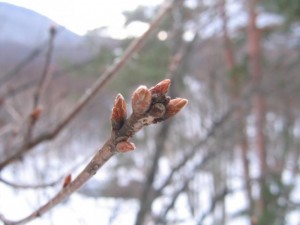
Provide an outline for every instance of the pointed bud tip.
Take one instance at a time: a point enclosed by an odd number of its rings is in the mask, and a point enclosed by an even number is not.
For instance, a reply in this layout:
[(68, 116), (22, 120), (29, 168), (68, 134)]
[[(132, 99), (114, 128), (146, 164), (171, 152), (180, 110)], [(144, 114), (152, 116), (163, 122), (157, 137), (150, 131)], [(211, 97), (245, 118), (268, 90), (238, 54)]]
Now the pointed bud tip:
[(118, 93), (115, 99), (115, 103), (123, 100), (125, 101), (123, 96), (121, 95), (123, 94)]
[(151, 95), (152, 94), (158, 94), (165, 95), (168, 91), (170, 87), (171, 83), (171, 80), (170, 79), (166, 79), (164, 80), (163, 80), (154, 86), (150, 88)]
[(178, 103), (178, 107), (182, 108), (181, 109), (185, 107), (188, 103), (188, 100), (183, 98), (176, 98), (179, 99)]
[(149, 108), (151, 104), (151, 99), (152, 97), (150, 92), (146, 86), (139, 86), (134, 92), (132, 95), (132, 108), (134, 113), (141, 114), (145, 113)]
[(71, 183), (72, 179), (72, 178), (71, 174), (69, 174), (65, 177), (63, 185), (63, 188), (65, 188)]
[(111, 119), (112, 123), (112, 127), (115, 131), (116, 130), (120, 129), (123, 124), (123, 123), (127, 116), (127, 108), (126, 103), (124, 97), (120, 94), (118, 94), (115, 99), (114, 106), (112, 110)]
[(148, 89), (147, 86), (143, 85), (141, 85), (135, 90), (144, 89)]
[(127, 152), (135, 150), (136, 148), (135, 144), (131, 142), (125, 141), (121, 141), (123, 142), (119, 142), (116, 146), (117, 151), (120, 152), (124, 153)]
[(169, 104), (167, 106), (167, 110), (165, 116), (170, 117), (175, 115), (180, 111), (187, 105), (188, 101), (187, 99), (181, 98), (176, 98), (171, 100), (170, 100)]

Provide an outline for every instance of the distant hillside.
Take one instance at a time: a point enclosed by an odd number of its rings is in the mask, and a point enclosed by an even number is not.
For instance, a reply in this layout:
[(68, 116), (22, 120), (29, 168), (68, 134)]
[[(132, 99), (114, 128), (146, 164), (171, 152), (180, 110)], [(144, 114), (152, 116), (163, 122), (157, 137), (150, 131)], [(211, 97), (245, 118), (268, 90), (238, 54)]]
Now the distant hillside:
[[(31, 10), (21, 7), (6, 3), (0, 3), (0, 42), (13, 42), (24, 45), (30, 46), (34, 46), (47, 40), (48, 34), (48, 28), (55, 23), (50, 19)], [(61, 26), (58, 26), (59, 35), (57, 36), (56, 43), (58, 45), (77, 45), (82, 41), (82, 37), (72, 32)]]

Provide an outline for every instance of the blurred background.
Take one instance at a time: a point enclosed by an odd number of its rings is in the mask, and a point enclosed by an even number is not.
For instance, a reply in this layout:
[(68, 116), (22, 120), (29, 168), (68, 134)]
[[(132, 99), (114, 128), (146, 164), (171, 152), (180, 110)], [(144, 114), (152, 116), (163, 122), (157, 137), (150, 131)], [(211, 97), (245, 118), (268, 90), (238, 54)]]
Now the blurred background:
[(299, 175), (300, 151), (300, 0), (178, 0), (171, 3), (172, 7), (143, 43), (141, 49), (133, 53), (131, 58), (119, 72), (114, 75), (78, 113), (65, 122), (81, 100), (83, 95), (101, 78), (104, 71), (118, 61), (130, 43), (147, 29), (164, 1), (129, 1), (113, 0), (107, 2), (95, 1), (0, 1), (0, 212), (9, 219), (16, 220), (26, 216), (48, 200), (62, 188), (64, 178), (70, 174), (75, 177), (110, 135), (110, 114), (115, 96), (121, 92), (130, 106), (131, 92), (141, 84), (151, 86), (166, 78), (172, 79), (171, 97), (181, 96), (189, 100), (189, 105), (170, 121), (141, 130), (133, 139), (137, 147), (135, 151), (115, 156), (88, 182), (77, 192), (42, 217), (35, 220), (29, 224), (67, 224), (138, 225), (166, 224), (171, 225), (300, 225), (300, 179)]

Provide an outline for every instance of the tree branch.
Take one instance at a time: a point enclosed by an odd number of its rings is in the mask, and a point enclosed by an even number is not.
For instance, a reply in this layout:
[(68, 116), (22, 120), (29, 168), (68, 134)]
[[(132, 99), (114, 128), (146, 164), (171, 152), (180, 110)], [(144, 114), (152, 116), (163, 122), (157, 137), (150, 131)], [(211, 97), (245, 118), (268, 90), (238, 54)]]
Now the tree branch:
[(120, 59), (116, 61), (112, 66), (108, 67), (104, 73), (94, 84), (91, 88), (86, 91), (79, 100), (77, 104), (71, 112), (53, 129), (49, 132), (46, 132), (41, 134), (28, 143), (27, 147), (25, 148), (22, 146), (18, 146), (14, 152), (14, 154), (10, 156), (1, 162), (0, 163), (0, 170), (4, 168), (4, 167), (17, 159), (19, 159), (24, 153), (28, 152), (31, 148), (45, 140), (49, 140), (55, 138), (62, 129), (68, 124), (97, 93), (124, 65), (130, 59), (133, 54), (139, 50), (142, 44), (145, 40), (167, 14), (171, 9), (173, 5), (173, 1), (166, 1), (163, 5), (146, 32), (141, 36), (133, 41), (124, 53)]
[(127, 119), (127, 112), (126, 103), (122, 95), (118, 94), (115, 101), (111, 116), (112, 127), (111, 136), (101, 148), (100, 148), (92, 159), (79, 175), (71, 182), (64, 186), (60, 192), (49, 201), (31, 214), (23, 219), (16, 221), (10, 221), (0, 214), (0, 219), (7, 225), (15, 225), (24, 224), (42, 215), (54, 207), (77, 190), (85, 183), (114, 155), (118, 153), (131, 151), (135, 149), (135, 145), (128, 140), (137, 132), (148, 125), (163, 121), (175, 115), (187, 104), (187, 100), (181, 98), (171, 99), (166, 94), (170, 86), (170, 80), (164, 80), (153, 87), (149, 89), (145, 86), (141, 86), (135, 90), (132, 96), (132, 113)]
[(4, 183), (5, 184), (14, 188), (21, 189), (36, 189), (49, 187), (54, 186), (60, 182), (61, 180), (61, 178), (58, 179), (54, 181), (48, 182), (50, 183), (34, 184), (18, 184), (7, 180), (1, 177), (0, 178), (0, 182)]
[(38, 85), (33, 97), (33, 106), (31, 114), (29, 116), (26, 131), (25, 131), (23, 144), (24, 148), (27, 148), (28, 144), (30, 141), (34, 127), (41, 114), (41, 109), (39, 106), (40, 99), (45, 88), (47, 82), (47, 78), (49, 75), (49, 67), (51, 62), (54, 44), (54, 40), (57, 32), (55, 27), (50, 27), (49, 30), (49, 40), (47, 52), (46, 51), (45, 63), (42, 71), (41, 78)]

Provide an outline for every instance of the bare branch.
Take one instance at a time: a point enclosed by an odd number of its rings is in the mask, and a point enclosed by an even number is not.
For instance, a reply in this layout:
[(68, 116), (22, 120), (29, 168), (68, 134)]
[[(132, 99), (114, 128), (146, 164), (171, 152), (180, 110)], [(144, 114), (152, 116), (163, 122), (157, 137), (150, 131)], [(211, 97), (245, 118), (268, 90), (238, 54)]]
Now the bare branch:
[[(192, 158), (193, 158), (199, 148), (207, 143), (211, 137), (213, 137), (216, 133), (224, 124), (228, 120), (232, 113), (232, 110), (229, 110), (229, 111), (225, 113), (217, 120), (214, 123), (207, 133), (204, 138), (194, 145), (183, 158), (183, 159), (174, 166), (168, 176), (160, 187), (156, 189), (154, 196), (156, 198), (161, 195), (161, 194), (165, 187), (167, 187), (170, 183), (176, 173), (179, 170), (186, 165), (187, 162)], [(211, 156), (214, 156), (214, 153), (212, 153)]]
[(30, 141), (34, 127), (41, 114), (41, 109), (39, 106), (40, 99), (44, 89), (46, 85), (47, 79), (50, 74), (49, 71), (49, 67), (51, 62), (54, 44), (54, 40), (56, 35), (56, 28), (52, 26), (52, 27), (49, 28), (49, 40), (47, 52), (46, 51), (45, 63), (42, 71), (41, 78), (38, 85), (33, 97), (33, 106), (31, 114), (30, 114), (28, 119), (27, 128), (24, 135), (24, 140), (23, 144), (24, 148), (27, 148), (28, 144)]
[(223, 189), (212, 198), (210, 207), (209, 208), (198, 220), (198, 221), (197, 225), (202, 225), (205, 219), (212, 213), (213, 213), (218, 203), (225, 200), (225, 197), (229, 194), (233, 193), (235, 191), (227, 188), (229, 187), (224, 187)]
[[(133, 112), (126, 120), (126, 107), (124, 109), (125, 101), (120, 94), (116, 98), (111, 117), (112, 123), (112, 127), (111, 136), (103, 146), (95, 155), (92, 159), (79, 175), (71, 182), (68, 181), (68, 184), (61, 189), (62, 190), (48, 202), (28, 216), (18, 221), (11, 221), (0, 215), (0, 219), (7, 225), (13, 225), (24, 224), (42, 215), (54, 207), (78, 189), (85, 183), (114, 155), (120, 152), (128, 152), (123, 148), (121, 149), (117, 147), (122, 143), (129, 143), (129, 139), (135, 135), (135, 133), (142, 129), (143, 127), (163, 121), (169, 118), (166, 114), (169, 104), (173, 104), (170, 101), (170, 97), (165, 95), (165, 90), (167, 90), (170, 85), (170, 80), (164, 80), (154, 87), (157, 90), (161, 90), (161, 92), (152, 92), (151, 95), (152, 96), (149, 108), (144, 113), (137, 113)], [(141, 102), (149, 100), (142, 95), (139, 95)], [(139, 89), (132, 94), (135, 99), (138, 92), (139, 94)], [(181, 106), (181, 110), (187, 103), (187, 100), (183, 99), (181, 100), (186, 102)], [(128, 150), (132, 150), (132, 144), (127, 146)], [(115, 126), (116, 119), (120, 124), (120, 126)], [(122, 118), (125, 120), (120, 120)]]
[(57, 32), (55, 27), (53, 26), (52, 25), (49, 29), (49, 40), (47, 52), (46, 51), (45, 63), (42, 71), (41, 78), (38, 85), (37, 89), (34, 95), (34, 108), (38, 106), (41, 96), (46, 84), (47, 79), (50, 74), (49, 71), (49, 67), (52, 59), (52, 55), (54, 46), (54, 41)]
[(50, 131), (41, 134), (27, 144), (26, 149), (22, 146), (17, 147), (13, 154), (1, 162), (0, 163), (0, 170), (12, 162), (21, 157), (24, 153), (28, 152), (31, 148), (43, 141), (52, 139), (57, 136), (60, 131), (80, 112), (83, 108), (96, 94), (116, 73), (120, 70), (131, 57), (134, 53), (138, 51), (145, 40), (156, 27), (159, 23), (167, 14), (171, 9), (173, 5), (173, 1), (166, 1), (163, 5), (146, 32), (141, 36), (133, 41), (127, 49), (119, 60), (116, 60), (114, 64), (107, 69), (104, 73), (94, 84), (91, 88), (86, 91), (79, 100), (77, 104), (74, 108), (55, 128)]
[(54, 186), (60, 182), (61, 180), (61, 178), (57, 179), (57, 180), (46, 183), (40, 184), (20, 184), (12, 182), (0, 177), (0, 182), (1, 182), (7, 185), (17, 189), (37, 189), (49, 187)]

